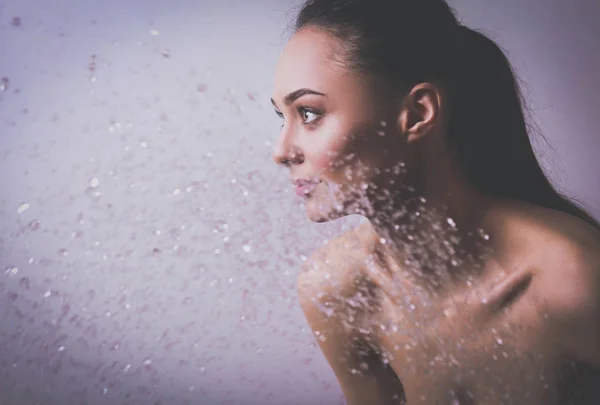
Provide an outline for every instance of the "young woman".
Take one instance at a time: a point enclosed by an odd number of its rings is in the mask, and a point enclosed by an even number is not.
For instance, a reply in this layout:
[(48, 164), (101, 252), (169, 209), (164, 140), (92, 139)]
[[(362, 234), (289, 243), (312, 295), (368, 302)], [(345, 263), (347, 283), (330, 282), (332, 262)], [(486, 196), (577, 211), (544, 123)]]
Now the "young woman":
[(305, 3), (297, 18), (295, 29), (278, 62), (272, 103), (284, 122), (273, 159), (288, 169), (310, 219), (318, 223), (357, 213), (366, 217), (369, 222), (331, 242), (311, 257), (299, 278), (300, 303), (323, 352), (334, 371), (349, 404), (534, 404), (600, 404), (600, 227), (596, 221), (554, 189), (537, 162), (530, 143), (519, 90), (507, 58), (491, 39), (458, 23), (452, 9), (442, 0), (312, 0)]

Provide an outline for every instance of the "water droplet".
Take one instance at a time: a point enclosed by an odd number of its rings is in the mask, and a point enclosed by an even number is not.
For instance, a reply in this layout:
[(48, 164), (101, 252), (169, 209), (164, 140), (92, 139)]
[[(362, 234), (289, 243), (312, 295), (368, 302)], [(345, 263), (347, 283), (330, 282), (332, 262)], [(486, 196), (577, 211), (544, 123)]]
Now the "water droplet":
[(383, 244), (386, 244), (387, 242), (385, 238), (380, 238), (380, 242)]
[(252, 250), (251, 249), (250, 245), (246, 244), (244, 245), (243, 246), (243, 251), (247, 253), (248, 253)]
[(207, 370), (206, 369), (205, 367), (201, 367), (200, 370), (201, 373), (203, 373)]
[(60, 346), (58, 349), (58, 352), (62, 352), (66, 349), (65, 348), (64, 346)]
[(367, 183), (363, 183), (361, 186), (362, 190), (367, 190), (369, 186)]
[(108, 388), (104, 388), (103, 391), (103, 395), (106, 395), (108, 391)]
[(176, 189), (173, 191), (173, 195), (179, 195), (181, 191), (179, 190), (181, 189)]
[(214, 253), (215, 255), (219, 255), (220, 253), (220, 249), (214, 249)]
[(385, 131), (381, 131), (381, 130), (376, 133), (380, 136), (385, 136)]
[(503, 340), (501, 338), (497, 338), (496, 341), (498, 345), (502, 345), (503, 344)]
[(160, 32), (158, 30), (154, 29), (150, 31), (150, 34), (153, 36), (159, 36), (160, 34)]
[(8, 268), (5, 270), (5, 274), (9, 275), (16, 275), (18, 272), (19, 271), (17, 267), (11, 267), (13, 268)]
[(191, 392), (192, 392), (196, 389), (195, 388), (193, 385), (191, 386), (187, 389)]
[(47, 290), (49, 291), (47, 291), (44, 293), (44, 297), (47, 298), (51, 296), (52, 295), (51, 291)]
[(99, 186), (99, 180), (97, 178), (93, 178), (90, 183), (90, 187), (95, 188)]
[(387, 126), (387, 122), (382, 120), (381, 122), (380, 120), (380, 124), (382, 127), (386, 127)]
[(131, 367), (131, 364), (128, 364), (124, 367), (123, 372), (127, 372)]
[(455, 221), (451, 218), (449, 218), (451, 217), (447, 218), (447, 223), (452, 227), (456, 227), (456, 225)]
[(237, 182), (237, 181), (234, 177), (231, 181), (232, 184), (236, 184)]
[(143, 141), (141, 142), (140, 143), (140, 147), (145, 148), (149, 147), (148, 146), (148, 143)]
[(0, 84), (0, 92), (3, 92), (7, 90), (9, 86), (9, 79), (5, 77), (1, 79)]
[(25, 211), (30, 207), (30, 204), (26, 203), (24, 203), (18, 207), (17, 212), (18, 214), (22, 214)]
[(417, 307), (413, 304), (410, 304), (409, 307), (411, 311), (414, 311), (416, 308)]
[(152, 361), (151, 359), (147, 359), (144, 361), (144, 365), (149, 365), (153, 362)]

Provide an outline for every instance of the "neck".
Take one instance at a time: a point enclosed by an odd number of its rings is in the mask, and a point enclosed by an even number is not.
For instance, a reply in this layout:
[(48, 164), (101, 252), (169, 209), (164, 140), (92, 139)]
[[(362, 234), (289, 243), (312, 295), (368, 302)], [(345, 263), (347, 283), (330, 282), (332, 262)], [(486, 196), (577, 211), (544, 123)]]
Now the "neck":
[(439, 181), (431, 182), (420, 190), (412, 189), (391, 192), (390, 189), (371, 195), (372, 214), (368, 218), (377, 236), (376, 247), (384, 261), (392, 261), (393, 265), (407, 271), (427, 286), (437, 291), (452, 285), (457, 280), (471, 277), (489, 250), (489, 242), (490, 236), (485, 233), (485, 213), (489, 199), (470, 187), (459, 176), (449, 175), (437, 177)]

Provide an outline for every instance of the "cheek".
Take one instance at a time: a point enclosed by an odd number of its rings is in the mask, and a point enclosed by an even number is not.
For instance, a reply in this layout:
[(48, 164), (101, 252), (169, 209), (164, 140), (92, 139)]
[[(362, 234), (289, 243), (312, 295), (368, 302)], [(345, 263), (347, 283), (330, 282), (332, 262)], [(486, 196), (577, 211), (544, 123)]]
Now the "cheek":
[(335, 181), (341, 180), (340, 176), (345, 174), (355, 166), (360, 159), (360, 152), (365, 149), (359, 145), (364, 144), (365, 135), (352, 135), (357, 132), (345, 131), (332, 132), (331, 131), (329, 136), (325, 136), (318, 142), (313, 142), (310, 148), (306, 151), (311, 164), (318, 173)]

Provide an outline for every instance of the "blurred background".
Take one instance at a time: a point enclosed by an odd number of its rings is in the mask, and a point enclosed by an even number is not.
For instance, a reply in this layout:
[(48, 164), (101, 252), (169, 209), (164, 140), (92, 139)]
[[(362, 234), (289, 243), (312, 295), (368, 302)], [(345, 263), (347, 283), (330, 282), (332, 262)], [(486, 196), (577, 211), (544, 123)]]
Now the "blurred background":
[[(341, 393), (305, 322), (296, 299), (295, 279), (303, 259), (320, 244), (361, 221), (356, 217), (322, 225), (310, 223), (288, 183), (287, 173), (273, 165), (270, 155), (280, 124), (269, 102), (275, 66), (299, 2), (286, 0), (13, 0), (0, 3), (0, 405), (201, 404), (343, 404)], [(599, 1), (513, 0), (455, 0), (450, 2), (467, 25), (483, 29), (506, 49), (521, 78), (534, 120), (550, 142), (533, 139), (539, 156), (555, 184), (600, 218), (600, 136), (600, 50)]]

